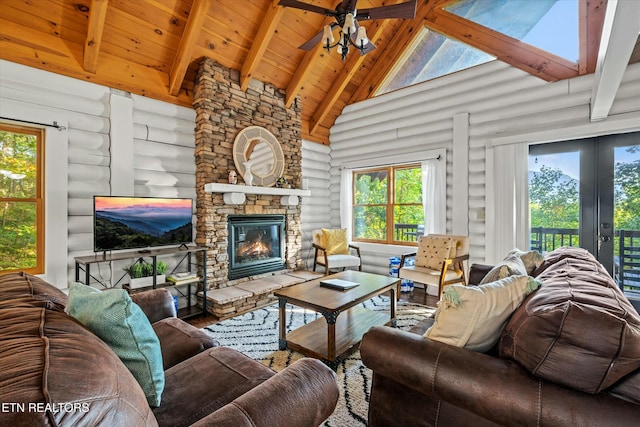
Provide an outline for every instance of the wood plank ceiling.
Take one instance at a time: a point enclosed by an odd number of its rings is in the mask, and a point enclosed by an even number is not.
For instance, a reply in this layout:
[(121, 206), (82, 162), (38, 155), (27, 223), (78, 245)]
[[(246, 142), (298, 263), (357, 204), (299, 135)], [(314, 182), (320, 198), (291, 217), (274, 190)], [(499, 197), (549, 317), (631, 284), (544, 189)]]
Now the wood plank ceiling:
[[(303, 138), (328, 145), (330, 128), (345, 106), (372, 96), (423, 26), (480, 49), (514, 66), (548, 81), (554, 81), (594, 72), (607, 0), (580, 0), (580, 61), (576, 64), (446, 12), (443, 7), (453, 0), (419, 0), (415, 20), (390, 19), (364, 22), (368, 35), (378, 48), (364, 57), (352, 50), (344, 64), (336, 52), (328, 53), (319, 46), (308, 52), (296, 48), (316, 34), (331, 19), (321, 15), (278, 6), (278, 0), (0, 0), (0, 58), (177, 104), (191, 106), (195, 74), (200, 60), (209, 57), (226, 67), (240, 71), (240, 88), (246, 89), (252, 77), (286, 91), (286, 104), (300, 102), (303, 122)], [(358, 0), (358, 8), (368, 8), (401, 2), (405, 0)], [(303, 0), (314, 5), (333, 9), (340, 0)]]

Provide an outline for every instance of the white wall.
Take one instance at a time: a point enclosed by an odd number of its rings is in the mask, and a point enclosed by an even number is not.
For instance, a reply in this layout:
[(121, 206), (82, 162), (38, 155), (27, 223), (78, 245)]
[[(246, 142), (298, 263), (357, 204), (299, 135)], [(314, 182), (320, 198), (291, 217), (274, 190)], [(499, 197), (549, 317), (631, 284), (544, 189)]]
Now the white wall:
[[(9, 62), (0, 60), (0, 116), (12, 119), (58, 124), (67, 127), (63, 132), (46, 126), (45, 150), (46, 154), (46, 266), (44, 278), (60, 288), (66, 288), (68, 282), (74, 280), (74, 256), (93, 254), (93, 195), (123, 195), (195, 198), (195, 178), (194, 143), (195, 112), (191, 109), (177, 106), (78, 80)], [(91, 270), (107, 281), (121, 277), (120, 264)]]
[[(487, 149), (499, 144), (548, 142), (632, 131), (640, 129), (640, 63), (629, 66), (609, 117), (605, 122), (589, 123), (589, 106), (593, 75), (552, 83), (548, 83), (499, 61), (489, 63), (346, 107), (331, 130), (331, 197), (332, 214), (328, 224), (339, 225), (338, 170), (341, 164), (365, 158), (384, 158), (390, 155), (439, 148), (447, 149), (447, 231), (454, 234), (468, 234), (470, 238), (471, 262), (487, 262), (495, 260), (485, 260), (485, 242), (492, 237), (485, 235), (486, 224), (492, 218), (485, 219), (487, 194), (495, 190), (486, 186), (485, 161)], [(383, 246), (376, 251), (370, 249), (365, 265), (366, 271), (381, 272), (388, 264), (388, 257), (396, 254), (397, 248)]]

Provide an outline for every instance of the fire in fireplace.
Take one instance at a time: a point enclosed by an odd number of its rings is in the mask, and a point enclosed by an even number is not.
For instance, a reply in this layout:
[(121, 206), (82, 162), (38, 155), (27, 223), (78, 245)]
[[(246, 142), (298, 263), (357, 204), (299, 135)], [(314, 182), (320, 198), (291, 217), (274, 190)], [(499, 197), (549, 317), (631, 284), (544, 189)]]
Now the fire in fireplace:
[(237, 216), (229, 216), (228, 220), (229, 238), (228, 252), (229, 256), (229, 279), (236, 279), (249, 276), (283, 269), (285, 265), (285, 215), (263, 215), (259, 216), (249, 215), (239, 215)]

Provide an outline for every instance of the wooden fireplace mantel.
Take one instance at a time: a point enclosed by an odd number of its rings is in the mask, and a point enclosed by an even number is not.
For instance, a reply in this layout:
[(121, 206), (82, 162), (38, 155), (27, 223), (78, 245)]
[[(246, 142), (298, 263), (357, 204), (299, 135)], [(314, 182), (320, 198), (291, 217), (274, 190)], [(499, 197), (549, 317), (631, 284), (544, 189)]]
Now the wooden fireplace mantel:
[(271, 195), (277, 195), (281, 196), (281, 204), (285, 206), (296, 206), (299, 202), (299, 197), (307, 197), (311, 195), (311, 190), (283, 188), (254, 186), (214, 183), (207, 183), (205, 186), (205, 191), (211, 193), (223, 193), (223, 197), (225, 204), (239, 205), (244, 203), (246, 199), (246, 194)]

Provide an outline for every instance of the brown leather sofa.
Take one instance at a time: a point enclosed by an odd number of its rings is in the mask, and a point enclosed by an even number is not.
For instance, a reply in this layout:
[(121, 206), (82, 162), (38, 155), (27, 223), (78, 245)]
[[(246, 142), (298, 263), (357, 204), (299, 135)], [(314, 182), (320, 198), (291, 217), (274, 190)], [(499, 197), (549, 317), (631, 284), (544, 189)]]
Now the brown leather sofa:
[[(495, 348), (484, 354), (445, 344), (422, 336), (434, 320), (423, 321), (408, 332), (388, 327), (373, 327), (364, 337), (360, 348), (363, 363), (374, 371), (368, 421), (370, 427), (385, 426), (632, 426), (640, 425), (640, 317), (602, 266), (586, 250), (562, 248), (549, 254), (533, 274), (543, 285), (528, 297), (511, 316)], [(471, 280), (478, 281), (487, 271), (487, 266), (472, 266)]]
[(5, 426), (166, 426), (317, 426), (333, 412), (338, 398), (338, 390), (334, 372), (316, 359), (303, 359), (277, 374), (261, 364), (232, 349), (217, 346), (211, 337), (176, 317), (171, 295), (163, 289), (136, 294), (132, 297), (149, 318), (160, 341), (165, 372), (165, 384), (160, 406), (151, 409), (140, 386), (115, 353), (101, 340), (64, 312), (67, 296), (57, 288), (34, 276), (22, 273), (0, 275), (0, 425)]

